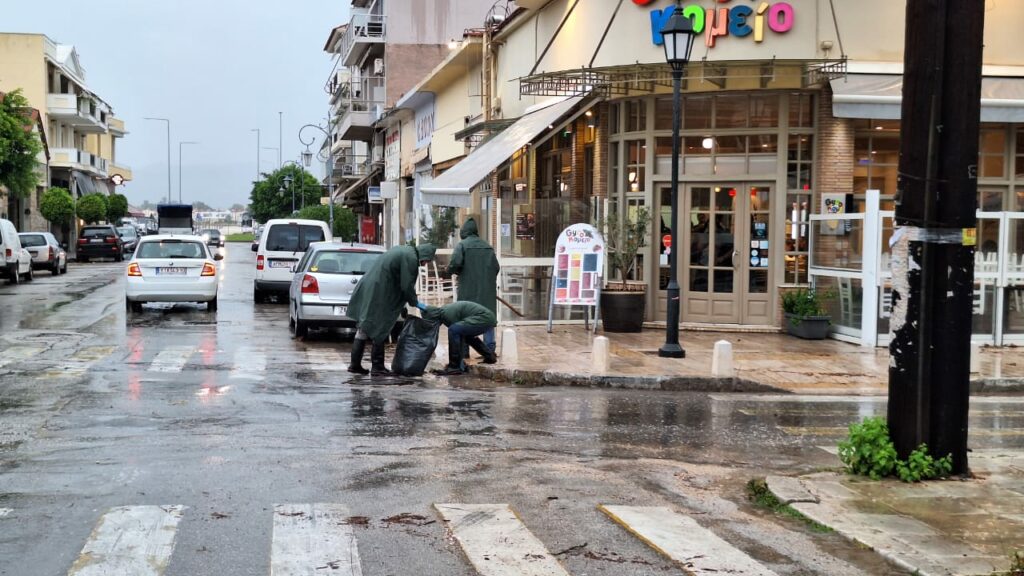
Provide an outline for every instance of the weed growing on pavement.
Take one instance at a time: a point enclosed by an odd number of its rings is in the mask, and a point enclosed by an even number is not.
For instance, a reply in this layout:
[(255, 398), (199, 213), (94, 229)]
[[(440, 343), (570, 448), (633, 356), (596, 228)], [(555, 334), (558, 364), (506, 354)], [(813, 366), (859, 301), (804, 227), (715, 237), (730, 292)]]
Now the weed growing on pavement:
[(927, 445), (922, 444), (910, 454), (907, 460), (899, 460), (890, 436), (886, 421), (880, 417), (872, 417), (849, 426), (849, 438), (839, 443), (839, 456), (849, 473), (868, 477), (875, 480), (894, 475), (904, 482), (918, 482), (947, 476), (952, 471), (952, 462), (951, 455), (936, 459), (928, 453)]
[(811, 531), (819, 533), (831, 533), (832, 529), (809, 518), (788, 504), (784, 504), (771, 492), (763, 478), (754, 478), (747, 483), (747, 492), (748, 498), (754, 505), (791, 518), (803, 522)]
[(1016, 551), (1011, 554), (1011, 562), (1010, 569), (1006, 576), (1024, 576), (1024, 551)]

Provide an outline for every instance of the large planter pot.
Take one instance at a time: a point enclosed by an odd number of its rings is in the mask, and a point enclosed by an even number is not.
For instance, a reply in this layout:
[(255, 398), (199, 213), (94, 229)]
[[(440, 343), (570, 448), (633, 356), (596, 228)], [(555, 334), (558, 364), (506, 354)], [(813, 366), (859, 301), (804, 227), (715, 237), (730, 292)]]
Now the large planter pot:
[(795, 314), (785, 313), (787, 333), (800, 338), (807, 339), (821, 340), (827, 337), (830, 324), (830, 316), (797, 317)]
[(646, 298), (644, 290), (637, 291), (633, 290), (628, 291), (604, 290), (601, 294), (601, 318), (604, 330), (608, 332), (641, 332), (644, 323)]

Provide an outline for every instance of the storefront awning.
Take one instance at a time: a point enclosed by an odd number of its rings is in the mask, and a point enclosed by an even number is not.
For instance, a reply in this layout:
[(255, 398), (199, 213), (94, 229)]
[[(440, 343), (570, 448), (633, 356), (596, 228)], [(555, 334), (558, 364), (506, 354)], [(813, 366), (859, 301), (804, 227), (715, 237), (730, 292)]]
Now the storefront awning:
[(353, 192), (360, 189), (361, 187), (365, 187), (372, 177), (376, 175), (376, 170), (372, 170), (369, 174), (365, 176), (340, 192), (335, 191), (335, 197), (339, 199), (344, 203), (347, 201), (349, 195)]
[[(833, 115), (842, 118), (858, 118), (890, 120), (898, 120), (901, 116), (902, 89), (903, 77), (899, 75), (850, 74), (845, 78), (831, 80), (833, 92)], [(1024, 78), (986, 77), (982, 79), (981, 122), (1024, 122)]]
[(470, 191), (503, 163), (509, 160), (516, 152), (558, 121), (583, 99), (580, 97), (571, 97), (522, 116), (502, 132), (478, 147), (475, 151), (421, 189), (423, 203), (436, 206), (470, 207)]
[(77, 192), (79, 196), (95, 193), (97, 189), (93, 180), (90, 176), (74, 170), (72, 173), (77, 184)]

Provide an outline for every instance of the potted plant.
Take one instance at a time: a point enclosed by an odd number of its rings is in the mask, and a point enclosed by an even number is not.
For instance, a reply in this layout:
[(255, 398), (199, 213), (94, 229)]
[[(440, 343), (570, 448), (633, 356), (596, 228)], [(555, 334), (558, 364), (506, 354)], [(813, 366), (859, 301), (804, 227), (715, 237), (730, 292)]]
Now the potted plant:
[(782, 297), (783, 310), (786, 320), (787, 333), (805, 339), (823, 339), (827, 337), (830, 324), (830, 317), (824, 306), (824, 302), (832, 297), (828, 292), (820, 293), (814, 290), (800, 289), (795, 291), (784, 293)]
[(640, 332), (645, 318), (646, 286), (645, 282), (628, 280), (635, 265), (637, 252), (646, 242), (652, 217), (650, 209), (640, 206), (632, 215), (621, 215), (616, 212), (610, 212), (607, 218), (598, 223), (598, 227), (604, 230), (609, 264), (617, 280), (610, 280), (606, 282), (601, 294), (601, 313), (604, 330), (611, 332)]

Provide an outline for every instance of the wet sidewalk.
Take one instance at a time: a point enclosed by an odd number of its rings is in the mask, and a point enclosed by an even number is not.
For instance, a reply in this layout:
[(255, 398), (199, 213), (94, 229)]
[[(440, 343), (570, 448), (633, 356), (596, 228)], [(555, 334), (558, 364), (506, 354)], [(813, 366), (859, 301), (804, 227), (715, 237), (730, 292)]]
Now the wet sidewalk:
[[(656, 352), (664, 341), (663, 330), (648, 329), (636, 334), (597, 333), (609, 338), (611, 354), (609, 371), (594, 370), (593, 334), (576, 325), (556, 325), (550, 335), (544, 326), (514, 326), (518, 347), (518, 362), (502, 358), (494, 367), (477, 364), (472, 369), (483, 376), (524, 385), (574, 385), (672, 390), (745, 391), (768, 391), (830, 395), (885, 395), (887, 388), (889, 355), (887, 348), (868, 348), (835, 340), (809, 341), (782, 334), (697, 331), (681, 331), (680, 341), (687, 354), (684, 359), (660, 358)], [(982, 348), (980, 372), (972, 375), (974, 391), (1024, 391), (1024, 350), (1016, 348)], [(719, 340), (730, 341), (733, 349), (734, 378), (712, 376), (713, 345)], [(502, 330), (499, 326), (498, 334), (499, 354), (501, 350)], [(446, 345), (447, 337), (442, 333), (441, 344)]]
[(835, 473), (819, 473), (795, 478), (771, 476), (767, 478), (768, 487), (782, 503), (787, 503), (812, 520), (831, 528), (845, 537), (870, 548), (910, 572), (924, 576), (965, 576), (1007, 574), (1014, 554), (1024, 554), (1024, 452), (1000, 451), (974, 451), (970, 456), (970, 467), (976, 478), (908, 484), (894, 480), (876, 481)]

